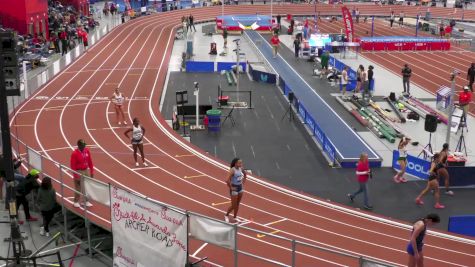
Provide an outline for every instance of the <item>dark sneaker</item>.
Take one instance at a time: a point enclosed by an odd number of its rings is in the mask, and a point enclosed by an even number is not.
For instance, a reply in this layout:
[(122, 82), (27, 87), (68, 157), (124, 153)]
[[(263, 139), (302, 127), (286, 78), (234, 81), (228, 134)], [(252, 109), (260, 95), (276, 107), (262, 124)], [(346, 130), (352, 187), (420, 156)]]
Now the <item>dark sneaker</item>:
[(347, 194), (347, 196), (351, 202), (354, 202), (354, 198), (351, 194)]

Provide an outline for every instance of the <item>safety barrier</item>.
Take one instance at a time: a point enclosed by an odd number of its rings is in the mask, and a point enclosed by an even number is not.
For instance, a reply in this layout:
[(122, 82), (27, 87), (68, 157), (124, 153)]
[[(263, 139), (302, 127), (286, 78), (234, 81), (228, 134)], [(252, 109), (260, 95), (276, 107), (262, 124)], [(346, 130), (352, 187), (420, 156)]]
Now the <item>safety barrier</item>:
[[(254, 229), (246, 226), (251, 221), (245, 221), (239, 225), (227, 223), (223, 221), (173, 206), (148, 197), (140, 193), (124, 187), (103, 182), (76, 172), (59, 162), (55, 161), (30, 147), (12, 135), (14, 145), (18, 154), (24, 158), (24, 165), (26, 169), (34, 168), (40, 170), (43, 176), (50, 177), (57, 192), (58, 203), (62, 206), (64, 221), (62, 232), (66, 240), (77, 239), (70, 234), (66, 209), (83, 218), (86, 229), (86, 243), (90, 257), (96, 253), (111, 260), (111, 256), (98, 249), (93, 243), (93, 238), (90, 230), (91, 218), (97, 218), (94, 220), (101, 228), (111, 231), (111, 220), (110, 215), (106, 218), (101, 217), (93, 211), (106, 209), (112, 212), (111, 203), (111, 189), (116, 188), (127, 191), (150, 204), (157, 204), (167, 210), (172, 210), (186, 216), (187, 227), (186, 238), (186, 245), (191, 239), (196, 241), (209, 243), (209, 246), (215, 246), (231, 250), (233, 254), (233, 266), (239, 266), (239, 258), (244, 257), (249, 257), (259, 262), (281, 266), (301, 266), (303, 262), (310, 260), (317, 261), (324, 260), (330, 254), (337, 255), (343, 258), (357, 266), (365, 266), (369, 262), (378, 264), (370, 266), (392, 266), (384, 262), (378, 261), (369, 257), (341, 251), (335, 248), (330, 248), (321, 243), (312, 244), (284, 237), (271, 233)], [(239, 246), (238, 238), (249, 237), (257, 239), (267, 236), (266, 243), (287, 251), (287, 255), (280, 255), (277, 260), (271, 260), (265, 250), (244, 246)], [(81, 208), (73, 208), (73, 194), (78, 194), (81, 200)], [(73, 184), (73, 174), (79, 175), (81, 182), (81, 187), (78, 191)], [(187, 264), (193, 257), (186, 248)], [(90, 209), (85, 203), (91, 200), (95, 205)], [(138, 238), (135, 234), (131, 234), (130, 239)], [(225, 229), (224, 233), (216, 230), (216, 229)], [(211, 261), (203, 260), (212, 265)]]

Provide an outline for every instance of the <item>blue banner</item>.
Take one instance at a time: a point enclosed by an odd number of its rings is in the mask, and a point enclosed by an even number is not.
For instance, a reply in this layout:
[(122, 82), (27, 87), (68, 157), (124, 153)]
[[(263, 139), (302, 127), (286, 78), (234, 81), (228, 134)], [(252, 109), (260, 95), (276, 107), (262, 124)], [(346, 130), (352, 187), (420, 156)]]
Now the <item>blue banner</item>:
[(252, 77), (254, 81), (262, 82), (267, 83), (275, 84), (276, 82), (276, 75), (271, 73), (264, 72), (256, 70), (250, 68), (251, 74)]
[(325, 140), (325, 136), (324, 132), (323, 132), (318, 124), (315, 125), (315, 129), (314, 131), (315, 137), (319, 143), (323, 148)]
[(329, 139), (325, 136), (324, 137), (324, 141), (323, 148), (327, 155), (330, 159), (331, 162), (336, 162), (336, 151), (334, 146)]
[[(427, 180), (428, 179), (431, 162), (414, 156), (408, 155), (407, 158), (407, 162), (406, 173), (407, 173), (418, 178)], [(396, 149), (393, 152), (393, 158), (392, 165), (393, 169), (394, 169), (398, 171), (400, 170), (400, 166), (398, 162), (397, 161), (399, 157), (399, 153)]]
[(279, 76), (279, 86), (283, 92), (284, 94), (285, 92), (285, 88), (286, 84), (285, 86), (285, 81), (283, 80), (281, 76)]
[(307, 125), (310, 129), (313, 134), (314, 132), (316, 123), (315, 122), (313, 118), (309, 115), (307, 115), (305, 119), (305, 121)]
[(299, 103), (299, 107), (298, 111), (303, 121), (306, 121), (306, 115), (307, 113), (304, 107), (301, 103)]

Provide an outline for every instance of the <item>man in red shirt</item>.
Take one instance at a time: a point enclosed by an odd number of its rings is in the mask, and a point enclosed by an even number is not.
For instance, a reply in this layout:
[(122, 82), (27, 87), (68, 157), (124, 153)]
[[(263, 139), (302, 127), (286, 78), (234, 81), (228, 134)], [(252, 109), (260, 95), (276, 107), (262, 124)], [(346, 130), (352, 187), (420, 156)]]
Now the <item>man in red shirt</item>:
[(80, 37), (82, 39), (84, 47), (84, 51), (87, 52), (88, 42), (88, 33), (81, 28), (78, 31), (78, 37)]
[(359, 185), (359, 190), (352, 194), (346, 194), (352, 203), (357, 194), (363, 193), (364, 195), (364, 208), (368, 210), (372, 210), (374, 208), (369, 204), (368, 193), (367, 184), (369, 177), (370, 179), (371, 172), (369, 168), (368, 156), (365, 152), (360, 155), (360, 159), (357, 164), (356, 172), (357, 178)]
[(271, 44), (273, 49), (273, 58), (276, 58), (277, 57), (278, 49), (280, 42), (280, 41), (277, 34), (274, 34), (271, 40)]
[(466, 120), (466, 115), (468, 111), (470, 102), (471, 102), (472, 98), (472, 92), (471, 94), (470, 89), (468, 86), (464, 86), (464, 91), (460, 93), (459, 98), (459, 104), (460, 106), (463, 110), (463, 115), (465, 118)]
[[(76, 171), (73, 173), (74, 179), (75, 192), (74, 199), (74, 207), (79, 208), (80, 206), (79, 202), (80, 198), (80, 192), (82, 192), (81, 187), (81, 177), (86, 176), (93, 177), (94, 169), (90, 152), (88, 148), (86, 148), (86, 144), (84, 140), (80, 139), (77, 143), (78, 149), (74, 150), (71, 156), (70, 162), (70, 166), (73, 171)], [(84, 204), (88, 207), (90, 207), (93, 205), (88, 201)]]

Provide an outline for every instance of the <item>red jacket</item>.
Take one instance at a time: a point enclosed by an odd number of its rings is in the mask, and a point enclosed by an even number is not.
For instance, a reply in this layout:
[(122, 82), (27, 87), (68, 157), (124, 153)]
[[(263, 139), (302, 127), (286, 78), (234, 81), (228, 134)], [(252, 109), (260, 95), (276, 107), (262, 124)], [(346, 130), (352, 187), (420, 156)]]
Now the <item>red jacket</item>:
[(369, 177), (369, 174), (359, 174), (357, 173), (364, 172), (369, 172), (369, 161), (361, 162), (362, 161), (358, 162), (357, 167), (356, 169), (358, 182), (363, 183), (367, 182)]
[(461, 105), (465, 105), (470, 103), (472, 99), (472, 93), (468, 91), (464, 91), (460, 93), (459, 98), (459, 104)]
[(61, 33), (60, 31), (59, 38), (62, 40), (66, 40), (68, 36), (67, 35), (66, 31), (62, 31)]
[[(70, 165), (71, 169), (75, 171), (80, 170), (85, 170), (89, 168), (91, 176), (92, 174), (93, 176), (94, 168), (90, 152), (88, 148), (84, 148), (82, 152), (78, 149), (74, 150), (72, 154), (71, 153)], [(76, 179), (80, 179), (80, 176), (75, 173), (74, 174), (74, 178)]]
[(82, 37), (83, 42), (87, 42), (88, 40), (88, 35), (86, 31), (82, 30), (81, 29), (78, 33), (78, 35), (81, 39)]

